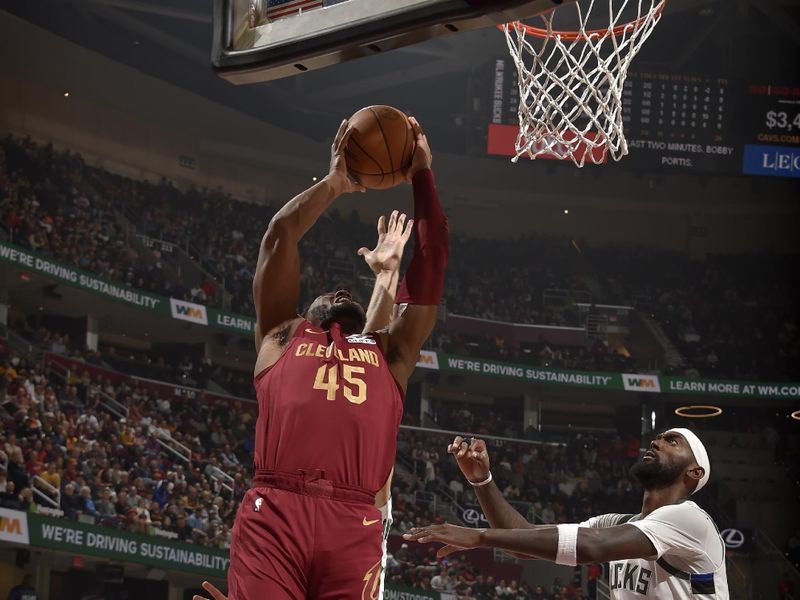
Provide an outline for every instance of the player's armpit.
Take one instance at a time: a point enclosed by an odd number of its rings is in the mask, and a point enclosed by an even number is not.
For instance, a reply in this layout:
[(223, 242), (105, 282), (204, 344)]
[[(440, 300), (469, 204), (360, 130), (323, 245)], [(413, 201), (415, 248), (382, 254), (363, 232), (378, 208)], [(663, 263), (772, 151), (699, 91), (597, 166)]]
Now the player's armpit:
[(289, 341), (293, 336), (299, 325), (303, 322), (302, 318), (296, 316), (278, 325), (264, 335), (261, 342), (261, 346), (258, 351), (254, 371), (254, 376), (259, 375), (262, 371), (276, 362), (280, 357)]
[(420, 351), (425, 341), (430, 335), (436, 322), (439, 307), (435, 305), (418, 305), (412, 304), (405, 307), (389, 326), (388, 337), (388, 349), (387, 356), (392, 373), (399, 382), (404, 385), (412, 373), (418, 361)]
[(618, 526), (601, 529), (582, 527), (578, 528), (577, 551), (577, 560), (579, 564), (587, 564), (637, 558), (651, 558), (657, 556), (657, 551), (651, 540), (639, 529), (633, 525), (625, 524)]

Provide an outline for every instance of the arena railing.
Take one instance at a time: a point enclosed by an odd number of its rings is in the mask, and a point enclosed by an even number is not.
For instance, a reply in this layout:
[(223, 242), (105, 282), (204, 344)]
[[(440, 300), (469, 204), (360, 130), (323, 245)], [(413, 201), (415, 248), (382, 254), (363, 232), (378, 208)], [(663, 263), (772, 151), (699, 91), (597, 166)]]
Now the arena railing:
[(118, 418), (128, 418), (129, 414), (129, 409), (106, 392), (103, 390), (99, 390), (99, 394), (101, 398), (100, 406), (117, 417)]
[(173, 438), (170, 433), (162, 434), (155, 434), (152, 430), (147, 432), (160, 446), (171, 453), (179, 459), (188, 463), (191, 463), (192, 459), (192, 453), (191, 449)]
[[(46, 504), (50, 505), (52, 508), (59, 509), (60, 505), (61, 490), (52, 485), (40, 476), (35, 474), (31, 478), (33, 484), (31, 487), (32, 491), (36, 497)], [(43, 491), (37, 486), (41, 486), (46, 491)]]
[(553, 306), (564, 307), (571, 306), (577, 303), (592, 303), (592, 296), (587, 290), (580, 290), (552, 288), (547, 288), (542, 293), (542, 302), (544, 306)]
[(34, 353), (34, 346), (29, 341), (19, 334), (9, 329), (8, 328), (6, 336), (9, 342), (9, 345), (26, 353)]
[(146, 221), (135, 211), (130, 207), (125, 207), (120, 215), (127, 223), (141, 244), (148, 248), (153, 248), (150, 244), (154, 243), (170, 245), (175, 252), (161, 252), (161, 260), (170, 267), (184, 284), (189, 283), (184, 280), (183, 268), (185, 263), (198, 271), (200, 275), (207, 277), (216, 283), (215, 297), (208, 299), (211, 303), (218, 305), (224, 309), (229, 310), (232, 296), (225, 288), (226, 279), (224, 271), (219, 270), (212, 262), (204, 260), (201, 251), (187, 238), (180, 242), (152, 238), (151, 232)]
[[(401, 425), (400, 430), (413, 431), (441, 435), (447, 435), (467, 437), (479, 437), (487, 441), (494, 441), (496, 445), (502, 445), (507, 442), (545, 446), (566, 446), (566, 443), (544, 441), (491, 435), (487, 435), (468, 432), (445, 429), (437, 429), (408, 425)], [(444, 447), (438, 450), (443, 451)]]
[(56, 362), (51, 362), (47, 369), (48, 372), (56, 376), (65, 384), (67, 383), (69, 379), (70, 369), (66, 366), (60, 363)]
[(223, 488), (227, 490), (233, 495), (235, 482), (234, 478), (214, 465), (207, 476)]
[(604, 315), (599, 315), (589, 314), (586, 318), (585, 325), (587, 338), (591, 340), (598, 340), (605, 343), (608, 343), (608, 325), (609, 323), (608, 316)]

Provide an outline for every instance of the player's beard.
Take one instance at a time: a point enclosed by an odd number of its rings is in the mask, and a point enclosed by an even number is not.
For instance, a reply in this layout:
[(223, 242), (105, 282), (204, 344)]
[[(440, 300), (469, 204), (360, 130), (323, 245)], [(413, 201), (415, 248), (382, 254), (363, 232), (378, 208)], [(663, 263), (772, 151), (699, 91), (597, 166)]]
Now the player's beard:
[(366, 316), (362, 307), (357, 302), (339, 302), (330, 306), (321, 320), (320, 325), (323, 329), (327, 329), (334, 323), (339, 323), (342, 329), (346, 333), (360, 333), (363, 329), (366, 322)]
[(663, 488), (668, 487), (675, 483), (681, 476), (688, 465), (671, 464), (663, 463), (657, 455), (654, 459), (647, 461), (641, 460), (633, 465), (630, 470), (630, 475), (639, 481), (646, 490)]

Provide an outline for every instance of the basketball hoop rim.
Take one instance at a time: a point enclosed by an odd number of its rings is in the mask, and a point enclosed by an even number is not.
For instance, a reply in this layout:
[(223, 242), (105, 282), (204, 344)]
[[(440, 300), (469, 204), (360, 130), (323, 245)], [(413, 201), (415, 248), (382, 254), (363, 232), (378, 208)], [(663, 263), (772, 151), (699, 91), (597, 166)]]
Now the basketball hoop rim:
[(526, 34), (545, 39), (553, 37), (558, 37), (567, 41), (577, 41), (581, 40), (585, 41), (590, 39), (608, 35), (610, 33), (616, 37), (623, 35), (626, 31), (635, 30), (639, 28), (645, 21), (653, 17), (658, 17), (663, 10), (668, 0), (660, 0), (655, 9), (638, 19), (617, 26), (611, 29), (595, 29), (583, 31), (577, 30), (550, 30), (525, 24), (520, 21), (514, 21), (497, 26), (502, 30), (507, 31), (508, 28), (514, 28), (518, 30), (523, 30)]

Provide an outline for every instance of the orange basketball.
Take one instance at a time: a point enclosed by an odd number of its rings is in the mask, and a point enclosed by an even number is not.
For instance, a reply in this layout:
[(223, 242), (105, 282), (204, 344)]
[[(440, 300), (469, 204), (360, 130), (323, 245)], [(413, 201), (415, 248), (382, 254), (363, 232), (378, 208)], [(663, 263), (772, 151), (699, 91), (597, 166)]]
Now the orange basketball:
[(404, 171), (410, 166), (415, 146), (415, 137), (410, 122), (403, 112), (393, 107), (385, 105), (375, 105), (363, 108), (355, 113), (349, 120), (349, 124), (354, 130), (345, 149), (345, 157), (348, 170), (352, 176), (366, 188), (375, 189), (385, 189), (404, 181)]

